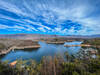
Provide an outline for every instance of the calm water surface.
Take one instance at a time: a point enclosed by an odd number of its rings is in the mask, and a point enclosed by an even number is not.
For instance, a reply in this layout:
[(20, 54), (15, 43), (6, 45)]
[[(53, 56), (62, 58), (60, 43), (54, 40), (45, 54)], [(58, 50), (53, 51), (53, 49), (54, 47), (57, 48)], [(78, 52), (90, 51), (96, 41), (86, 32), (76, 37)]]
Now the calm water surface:
[[(64, 55), (64, 54), (66, 51), (70, 54), (77, 54), (79, 51), (81, 47), (64, 47), (64, 44), (47, 44), (44, 42), (39, 42), (39, 43), (41, 46), (41, 48), (29, 50), (15, 50), (10, 52), (3, 57), (2, 56), (1, 61), (4, 61), (9, 60), (11, 62), (16, 60), (17, 59), (21, 59), (26, 60), (33, 59), (37, 61), (40, 61), (43, 56), (53, 56), (57, 54), (59, 54)], [(65, 43), (66, 44), (72, 44), (70, 45), (75, 44), (80, 44), (83, 42), (79, 42), (76, 41), (72, 42), (67, 43), (69, 42)]]

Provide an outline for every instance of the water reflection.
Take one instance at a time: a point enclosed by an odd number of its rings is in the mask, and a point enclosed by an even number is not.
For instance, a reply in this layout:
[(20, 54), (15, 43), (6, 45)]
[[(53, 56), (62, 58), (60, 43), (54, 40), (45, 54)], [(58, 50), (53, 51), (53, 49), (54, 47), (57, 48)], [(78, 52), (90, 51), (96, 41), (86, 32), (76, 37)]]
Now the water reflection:
[(81, 41), (75, 41), (71, 42), (67, 42), (63, 45), (79, 45), (83, 42)]
[[(47, 44), (44, 42), (40, 42), (39, 43), (41, 46), (41, 48), (37, 49), (28, 50), (30, 49), (26, 50), (18, 50), (12, 51), (4, 56), (4, 57), (0, 59), (3, 61), (7, 60), (12, 61), (10, 62), (17, 60), (15, 59), (20, 59), (20, 58), (24, 60), (35, 59), (33, 60), (40, 61), (43, 56), (53, 56), (57, 54), (64, 55), (64, 54), (66, 51), (70, 54), (74, 54), (74, 55), (78, 53), (81, 47), (76, 46), (78, 47), (64, 47), (64, 45), (60, 44), (56, 45), (58, 44)], [(75, 43), (76, 45), (76, 42), (71, 42), (74, 44)]]

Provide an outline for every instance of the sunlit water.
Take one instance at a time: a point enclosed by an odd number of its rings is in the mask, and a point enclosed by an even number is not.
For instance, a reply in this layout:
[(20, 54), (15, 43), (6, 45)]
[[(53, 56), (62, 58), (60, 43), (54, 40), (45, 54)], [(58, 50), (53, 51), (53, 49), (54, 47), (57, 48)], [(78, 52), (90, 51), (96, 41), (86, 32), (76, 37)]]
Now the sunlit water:
[[(39, 43), (41, 46), (41, 48), (29, 50), (18, 50), (12, 51), (7, 54), (3, 57), (0, 59), (3, 61), (9, 60), (11, 62), (16, 60), (17, 59), (21, 59), (26, 60), (33, 59), (37, 61), (40, 61), (43, 56), (54, 56), (58, 54), (62, 55), (63, 56), (66, 51), (71, 55), (71, 54), (75, 54), (74, 55), (78, 53), (81, 47), (64, 47), (64, 44), (48, 44), (44, 42), (39, 42)], [(75, 43), (80, 44), (80, 42), (75, 42), (77, 41), (73, 42), (71, 43), (73, 44), (77, 44)], [(71, 44), (70, 42), (69, 44)]]

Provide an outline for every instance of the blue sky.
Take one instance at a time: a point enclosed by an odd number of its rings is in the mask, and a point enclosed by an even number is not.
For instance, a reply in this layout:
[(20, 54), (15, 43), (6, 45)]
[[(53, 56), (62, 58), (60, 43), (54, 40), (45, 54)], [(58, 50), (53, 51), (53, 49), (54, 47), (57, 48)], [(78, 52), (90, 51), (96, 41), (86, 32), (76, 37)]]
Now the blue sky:
[(87, 35), (100, 34), (100, 0), (0, 0), (0, 34), (7, 34), (24, 33), (31, 33), (48, 34), (67, 35)]

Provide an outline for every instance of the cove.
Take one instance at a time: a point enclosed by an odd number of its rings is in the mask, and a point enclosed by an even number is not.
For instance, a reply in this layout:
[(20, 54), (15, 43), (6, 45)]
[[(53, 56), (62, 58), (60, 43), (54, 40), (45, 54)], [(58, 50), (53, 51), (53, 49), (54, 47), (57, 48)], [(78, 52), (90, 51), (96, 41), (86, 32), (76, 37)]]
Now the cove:
[[(67, 51), (70, 55), (74, 54), (74, 55), (78, 53), (79, 52), (81, 47), (80, 46), (74, 47), (64, 47), (64, 44), (53, 44), (48, 44), (44, 42), (42, 42), (40, 41), (39, 43), (41, 47), (42, 48), (34, 49), (29, 50), (31, 49), (23, 50), (16, 50), (12, 51), (5, 55), (1, 58), (1, 61), (4, 61), (9, 60), (9, 62), (12, 62), (19, 59), (25, 60), (29, 60), (32, 59), (38, 61), (40, 61), (43, 56), (54, 56), (58, 54), (62, 55), (63, 56), (65, 55), (63, 54)], [(76, 41), (72, 42), (69, 42), (65, 43), (65, 44), (69, 44), (67, 43), (72, 44), (70, 43), (75, 44), (82, 44), (80, 42)]]

